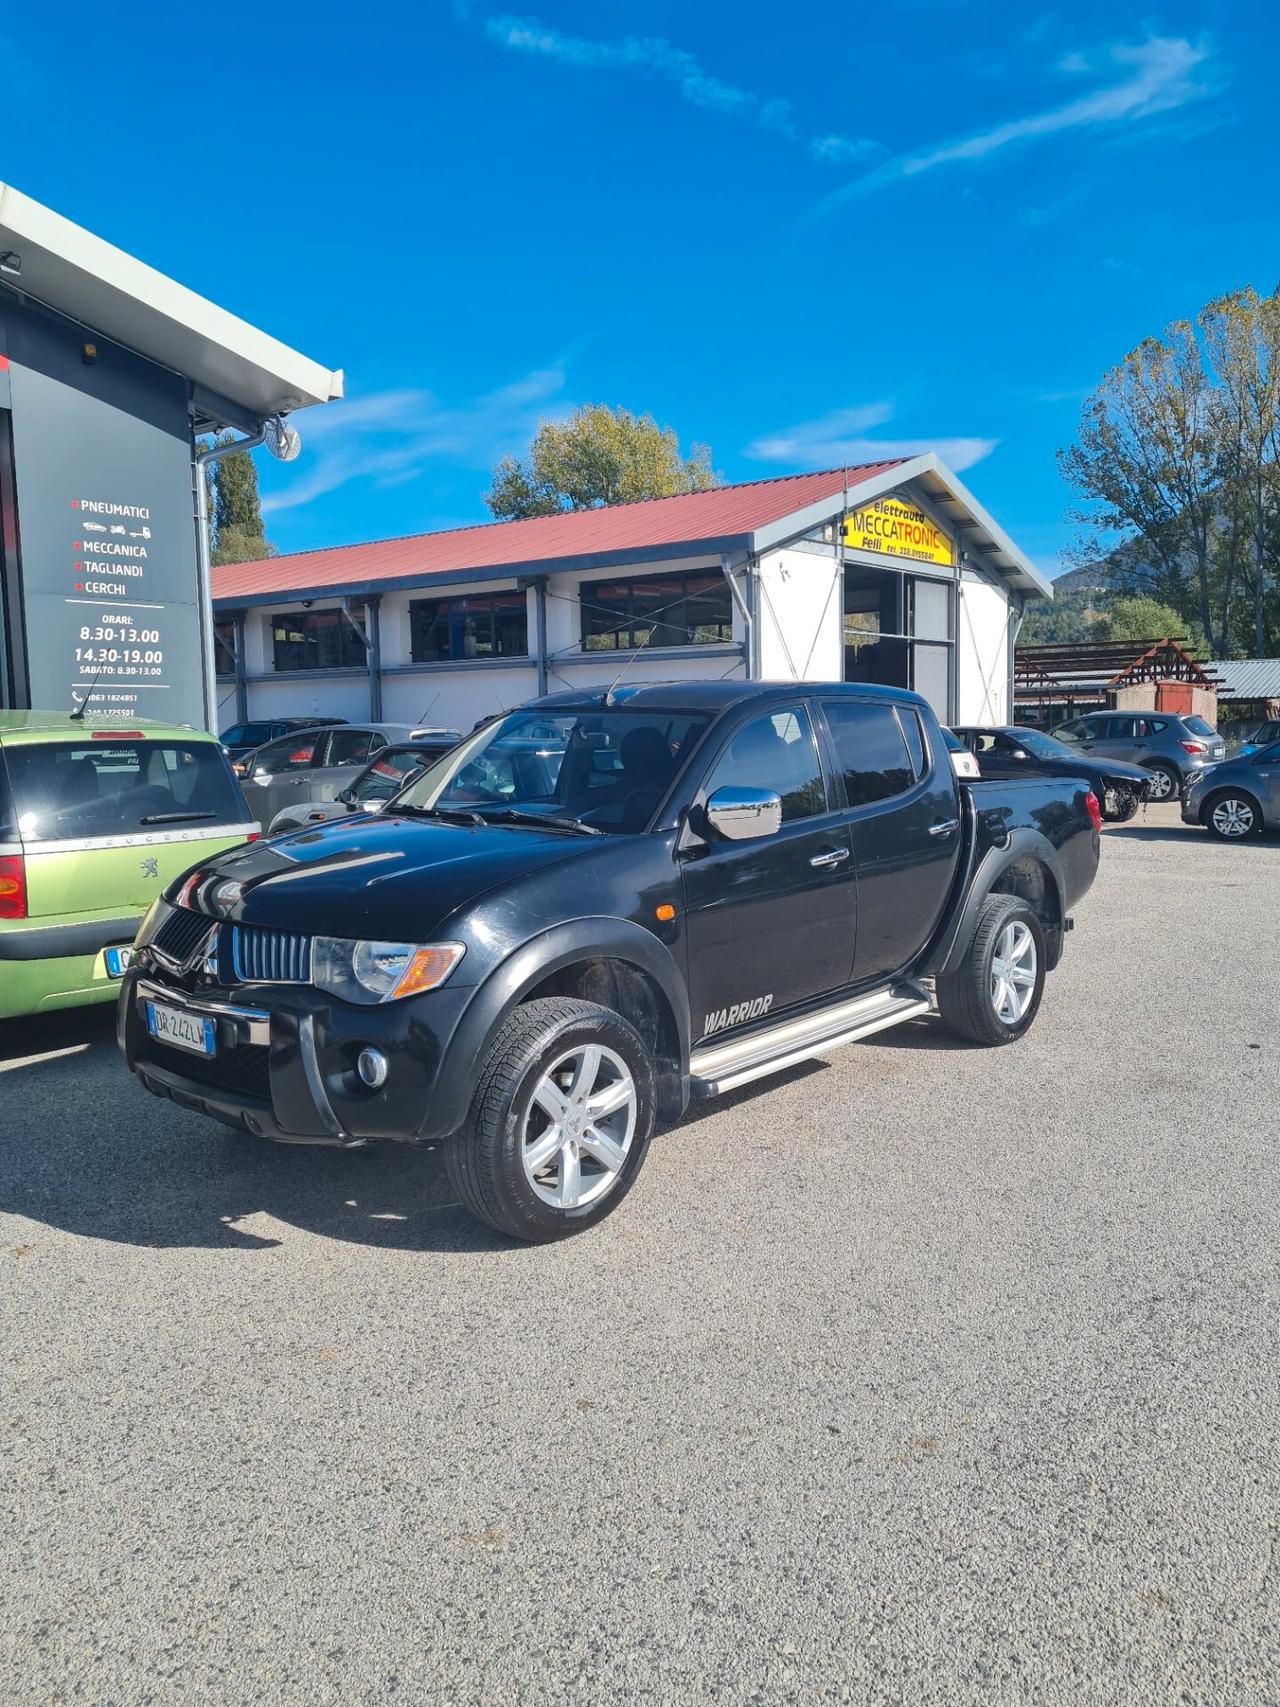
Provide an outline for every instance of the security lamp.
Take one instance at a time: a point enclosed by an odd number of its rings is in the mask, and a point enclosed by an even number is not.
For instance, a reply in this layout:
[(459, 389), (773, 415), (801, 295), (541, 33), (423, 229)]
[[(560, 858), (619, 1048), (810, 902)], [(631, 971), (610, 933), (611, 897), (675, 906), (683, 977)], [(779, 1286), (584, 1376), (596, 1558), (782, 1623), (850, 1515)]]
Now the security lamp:
[(21, 276), (22, 264), (20, 255), (12, 250), (5, 250), (0, 255), (0, 273), (16, 276)]

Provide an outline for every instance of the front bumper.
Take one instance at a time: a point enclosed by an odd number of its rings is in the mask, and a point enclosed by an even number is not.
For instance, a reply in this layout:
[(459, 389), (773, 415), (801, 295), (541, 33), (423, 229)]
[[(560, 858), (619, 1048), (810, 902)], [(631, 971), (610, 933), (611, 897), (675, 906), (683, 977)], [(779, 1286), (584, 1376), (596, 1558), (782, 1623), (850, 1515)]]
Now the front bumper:
[[(144, 950), (124, 981), (118, 1013), (118, 1039), (127, 1064), (149, 1091), (223, 1122), (279, 1142), (351, 1147), (377, 1140), (422, 1142), (444, 1136), (459, 1124), (458, 1098), (440, 1096), (439, 1079), (448, 1044), (473, 990), (445, 988), (408, 1001), (365, 1007), (340, 1003), (308, 986), (248, 986), (232, 989), (172, 979), (154, 966)], [(147, 1003), (158, 1002), (213, 1021), (216, 1047), (213, 1057), (199, 1056), (158, 1041), (148, 1031)], [(380, 1048), (392, 1065), (385, 1085), (376, 1090), (364, 1086), (356, 1070), (357, 1057), (366, 1044)]]

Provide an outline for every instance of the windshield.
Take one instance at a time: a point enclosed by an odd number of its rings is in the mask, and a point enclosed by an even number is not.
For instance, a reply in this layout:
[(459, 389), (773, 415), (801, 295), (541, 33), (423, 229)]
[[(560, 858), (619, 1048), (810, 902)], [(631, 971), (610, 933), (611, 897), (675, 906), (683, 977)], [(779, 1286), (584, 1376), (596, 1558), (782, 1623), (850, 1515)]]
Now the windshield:
[(432, 766), (397, 797), (392, 810), (455, 811), (500, 821), (507, 815), (531, 815), (555, 823), (614, 833), (634, 833), (645, 829), (691, 748), (707, 726), (707, 718), (606, 707), (560, 711), (531, 710), (515, 712), (485, 727)]
[(1021, 729), (1016, 732), (1015, 740), (1034, 756), (1045, 759), (1074, 759), (1074, 755), (1063, 742), (1039, 731)]
[(5, 752), (17, 826), (24, 840), (39, 842), (91, 838), (197, 826), (205, 822), (234, 826), (248, 816), (225, 758), (215, 743), (162, 740), (141, 742), (109, 737), (74, 743), (14, 744)]
[(1183, 719), (1185, 727), (1192, 733), (1199, 736), (1214, 736), (1218, 733), (1209, 723), (1199, 716), (1188, 716)]

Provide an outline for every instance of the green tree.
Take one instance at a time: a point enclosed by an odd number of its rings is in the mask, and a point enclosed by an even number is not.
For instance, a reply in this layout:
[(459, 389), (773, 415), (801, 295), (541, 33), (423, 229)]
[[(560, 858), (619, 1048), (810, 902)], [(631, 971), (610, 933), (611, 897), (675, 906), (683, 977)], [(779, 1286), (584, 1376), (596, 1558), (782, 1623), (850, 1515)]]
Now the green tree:
[[(206, 465), (211, 541), (211, 562), (216, 565), (247, 561), (276, 554), (275, 548), (264, 535), (256, 467), (250, 452), (242, 451), (227, 454)], [(212, 442), (218, 446), (234, 442), (235, 434), (225, 433)]]
[(1094, 638), (1110, 640), (1152, 641), (1171, 638), (1188, 640), (1193, 654), (1203, 650), (1202, 637), (1196, 631), (1197, 625), (1188, 623), (1180, 612), (1169, 605), (1147, 595), (1130, 595), (1114, 599), (1096, 627)]
[(1262, 655), (1280, 645), (1280, 290), (1264, 298), (1249, 287), (1214, 299), (1192, 320), (1175, 321), (1159, 338), (1148, 338), (1105, 375), (1083, 406), (1077, 443), (1058, 454), (1062, 473), (1088, 506), (1077, 516), (1092, 528), (1118, 539), (1116, 585), (1123, 591), (1152, 597), (1179, 612), (1183, 625), (1196, 624), (1213, 656), (1228, 656), (1243, 646)]
[(525, 458), (505, 457), (496, 465), (485, 501), (495, 519), (510, 520), (592, 508), (608, 504), (708, 490), (722, 483), (720, 476), (712, 470), (709, 447), (695, 444), (685, 458), (673, 428), (660, 427), (651, 415), (637, 416), (620, 407), (584, 405), (563, 421), (541, 421)]

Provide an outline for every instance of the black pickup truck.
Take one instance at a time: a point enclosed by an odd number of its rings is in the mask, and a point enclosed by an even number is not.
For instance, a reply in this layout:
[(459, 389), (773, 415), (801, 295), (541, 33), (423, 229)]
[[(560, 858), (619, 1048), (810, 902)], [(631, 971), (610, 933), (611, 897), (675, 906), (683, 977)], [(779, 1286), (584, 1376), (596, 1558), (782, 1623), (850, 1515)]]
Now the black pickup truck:
[(656, 1123), (678, 1121), (691, 1097), (717, 1094), (936, 1008), (943, 1025), (982, 1046), (1010, 1043), (1027, 1031), (1099, 856), (1099, 804), (1084, 782), (1052, 779), (959, 784), (931, 709), (915, 694), (865, 686), (689, 682), (547, 696), (481, 727), (381, 810), (225, 852), (172, 884), (144, 922), (120, 999), (119, 1039), (129, 1066), (153, 1093), (275, 1141), (353, 1146), (379, 1140), (444, 1143), (449, 1176), (466, 1207), (498, 1229), (524, 1239), (549, 1240), (602, 1219), (634, 1183)]

